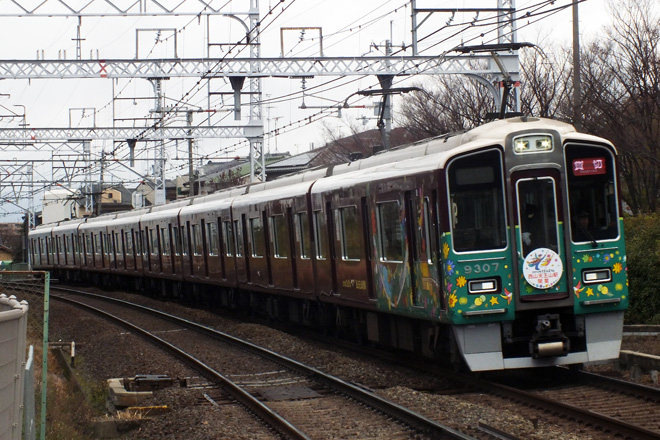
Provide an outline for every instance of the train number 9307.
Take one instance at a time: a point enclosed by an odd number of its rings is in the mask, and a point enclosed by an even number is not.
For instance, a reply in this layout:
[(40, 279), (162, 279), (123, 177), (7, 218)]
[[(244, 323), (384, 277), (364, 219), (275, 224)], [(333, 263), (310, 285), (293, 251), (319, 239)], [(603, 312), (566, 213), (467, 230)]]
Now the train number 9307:
[(465, 275), (466, 275), (495, 272), (498, 270), (500, 263), (496, 262), (492, 262), (490, 263), (478, 264), (464, 265), (464, 271)]

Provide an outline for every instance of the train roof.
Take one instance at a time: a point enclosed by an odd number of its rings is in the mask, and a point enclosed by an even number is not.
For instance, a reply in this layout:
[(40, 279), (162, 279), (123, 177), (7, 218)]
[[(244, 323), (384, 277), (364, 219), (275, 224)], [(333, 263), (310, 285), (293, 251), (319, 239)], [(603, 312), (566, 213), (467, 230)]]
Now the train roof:
[(427, 171), (438, 167), (442, 168), (454, 155), (493, 145), (503, 145), (506, 138), (514, 131), (527, 132), (552, 130), (560, 134), (563, 140), (589, 141), (607, 144), (616, 152), (614, 146), (604, 139), (579, 132), (570, 124), (552, 119), (531, 117), (515, 117), (491, 122), (469, 130), (435, 137), (400, 146), (357, 161), (309, 170), (285, 176), (273, 181), (254, 183), (228, 189), (208, 195), (188, 198), (167, 204), (118, 213), (108, 214), (94, 218), (87, 219), (86, 228), (94, 227), (90, 223), (106, 222), (115, 224), (115, 219), (122, 223), (120, 219), (138, 216), (151, 220), (169, 215), (175, 215), (180, 212), (190, 214), (209, 209), (217, 210), (235, 200), (239, 200), (240, 204), (257, 202), (270, 197), (275, 193), (280, 199), (303, 194), (312, 186), (314, 194), (332, 187), (348, 185), (368, 180), (378, 180), (392, 178), (400, 175)]

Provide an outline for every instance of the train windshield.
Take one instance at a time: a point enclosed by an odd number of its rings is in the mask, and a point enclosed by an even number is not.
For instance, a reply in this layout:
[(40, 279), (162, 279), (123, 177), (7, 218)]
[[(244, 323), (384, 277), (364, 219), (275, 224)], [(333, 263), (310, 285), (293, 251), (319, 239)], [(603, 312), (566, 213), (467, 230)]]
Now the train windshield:
[(587, 242), (594, 243), (598, 240), (616, 239), (619, 235), (618, 224), (618, 210), (616, 194), (614, 158), (612, 153), (604, 147), (568, 144), (565, 149), (570, 215), (571, 238), (574, 243)]
[(538, 248), (548, 248), (559, 253), (557, 224), (558, 225), (556, 202), (555, 181), (550, 177), (543, 176), (517, 180), (517, 189), (520, 224), (520, 235), (524, 257), (532, 251)]
[(448, 180), (453, 246), (456, 251), (461, 252), (497, 249), (505, 248), (507, 244), (502, 165), (501, 153), (497, 150), (488, 151), (469, 155), (454, 160), (449, 164), (447, 176)]

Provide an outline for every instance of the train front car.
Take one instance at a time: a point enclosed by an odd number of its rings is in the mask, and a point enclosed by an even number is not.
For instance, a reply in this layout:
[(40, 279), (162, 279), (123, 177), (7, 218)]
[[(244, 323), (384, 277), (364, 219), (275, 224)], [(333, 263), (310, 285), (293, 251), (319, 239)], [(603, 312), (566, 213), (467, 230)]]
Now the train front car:
[(472, 371), (567, 365), (618, 358), (621, 341), (624, 311), (628, 304), (625, 249), (617, 192), (615, 148), (605, 140), (575, 132), (572, 126), (554, 121), (530, 119), (509, 120), (487, 125), (467, 134), (474, 140), (482, 135), (490, 139), (501, 136), (504, 143), (457, 155), (446, 164), (447, 201), (449, 209), (449, 230), (442, 238), (444, 287), (448, 313), (461, 354)]

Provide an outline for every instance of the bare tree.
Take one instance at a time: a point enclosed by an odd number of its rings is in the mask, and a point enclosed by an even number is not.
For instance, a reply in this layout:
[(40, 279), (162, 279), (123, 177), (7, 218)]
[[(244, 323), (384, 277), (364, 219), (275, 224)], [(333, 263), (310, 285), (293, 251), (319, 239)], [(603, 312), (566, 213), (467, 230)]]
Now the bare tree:
[(552, 118), (563, 120), (569, 120), (572, 113), (571, 106), (572, 84), (571, 80), (573, 72), (570, 61), (571, 55), (569, 50), (560, 48), (556, 51), (542, 52), (538, 50), (526, 50), (521, 53), (521, 61), (522, 91), (520, 95), (522, 113), (528, 115)]
[(447, 75), (433, 78), (430, 83), (434, 89), (426, 92), (413, 92), (406, 95), (401, 104), (399, 124), (407, 129), (415, 138), (420, 139), (450, 132), (468, 129), (483, 123), (488, 113), (495, 111), (493, 99), (486, 87), (476, 81), (465, 76), (451, 76)]
[(654, 3), (648, 0), (620, 0), (613, 6), (613, 24), (607, 31), (608, 40), (594, 42), (586, 53), (582, 71), (584, 90), (585, 129), (608, 138), (620, 149), (621, 176), (624, 184), (624, 191), (629, 204), (635, 212), (657, 211), (660, 194), (660, 150), (657, 145), (660, 140), (660, 17)]

